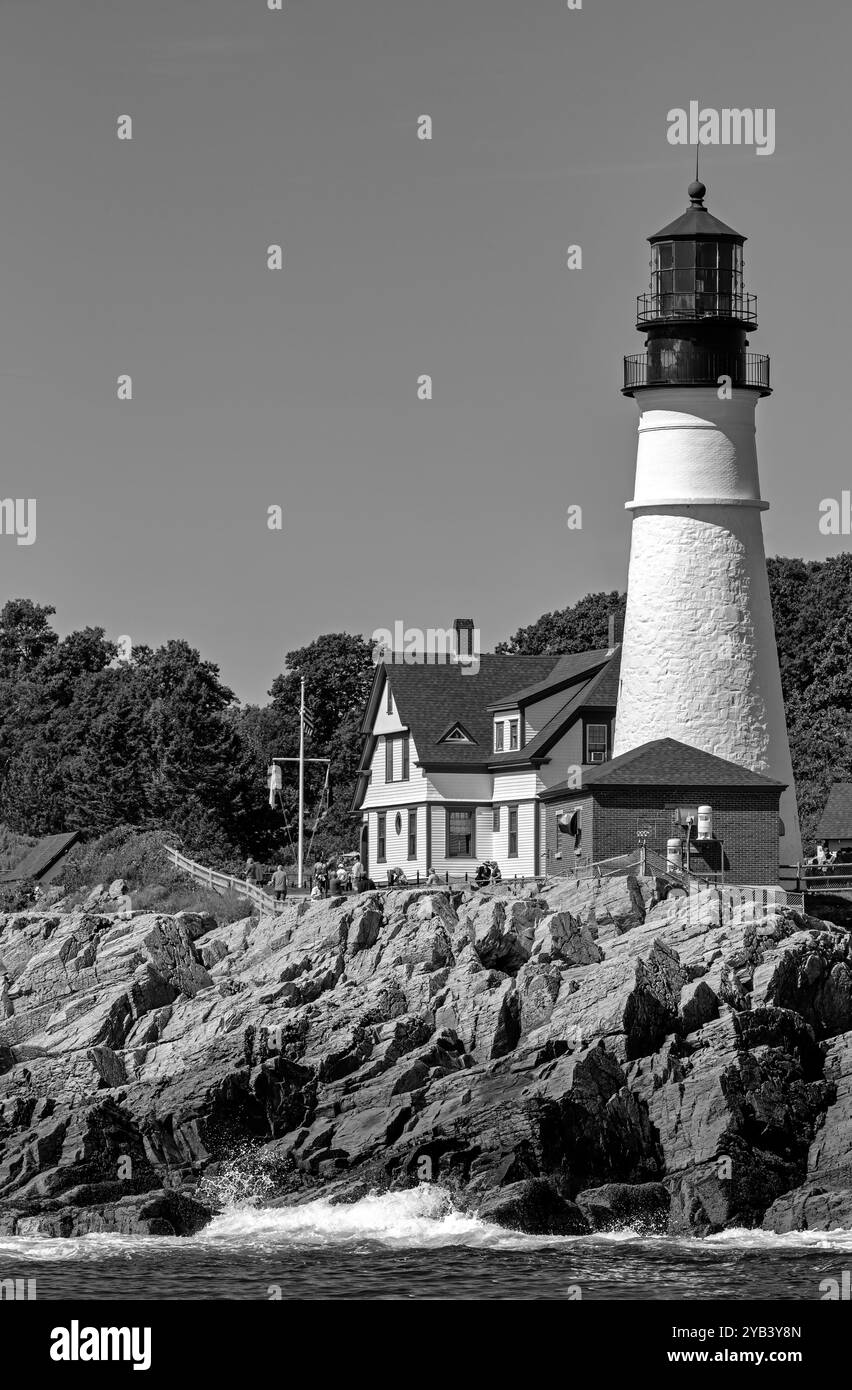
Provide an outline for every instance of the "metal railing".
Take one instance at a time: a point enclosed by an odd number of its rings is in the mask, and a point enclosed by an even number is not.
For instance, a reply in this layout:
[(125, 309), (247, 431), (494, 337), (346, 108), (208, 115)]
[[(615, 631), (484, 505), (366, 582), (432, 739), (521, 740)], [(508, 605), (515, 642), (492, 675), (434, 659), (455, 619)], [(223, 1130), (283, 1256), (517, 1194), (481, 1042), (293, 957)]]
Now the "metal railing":
[(650, 359), (648, 351), (624, 357), (624, 391), (649, 386), (680, 385), (716, 385), (722, 376), (730, 376), (733, 387), (754, 387), (766, 392), (770, 390), (770, 360), (768, 355), (744, 352), (713, 352), (693, 349), (689, 353), (676, 355), (672, 352), (664, 352), (661, 360)]
[(845, 865), (830, 864), (820, 865), (800, 862), (794, 865), (781, 865), (782, 877), (789, 881), (795, 880), (797, 890), (813, 892), (829, 892), (840, 889), (852, 892), (852, 863)]
[(645, 293), (637, 297), (637, 326), (662, 321), (696, 321), (707, 318), (717, 318), (733, 320), (744, 323), (753, 328), (757, 326), (757, 295), (749, 293), (709, 293), (697, 289), (685, 292)]

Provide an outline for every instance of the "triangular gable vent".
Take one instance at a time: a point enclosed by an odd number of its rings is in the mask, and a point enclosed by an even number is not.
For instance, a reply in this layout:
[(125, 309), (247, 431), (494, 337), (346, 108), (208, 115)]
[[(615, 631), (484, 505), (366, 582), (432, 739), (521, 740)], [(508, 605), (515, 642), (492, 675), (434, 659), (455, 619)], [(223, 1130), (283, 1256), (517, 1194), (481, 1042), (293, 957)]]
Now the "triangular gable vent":
[(456, 722), (440, 737), (439, 743), (461, 743), (474, 744), (476, 742), (460, 722)]

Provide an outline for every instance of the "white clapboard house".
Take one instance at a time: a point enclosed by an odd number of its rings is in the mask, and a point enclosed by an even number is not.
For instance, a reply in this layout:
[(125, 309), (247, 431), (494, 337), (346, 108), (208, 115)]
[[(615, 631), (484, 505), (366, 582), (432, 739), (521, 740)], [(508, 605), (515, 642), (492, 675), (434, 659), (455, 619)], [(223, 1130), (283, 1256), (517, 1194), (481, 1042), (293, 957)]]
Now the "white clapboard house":
[(400, 866), (410, 880), (432, 868), (455, 879), (474, 872), (481, 860), (496, 860), (505, 877), (546, 874), (562, 847), (545, 843), (547, 819), (541, 794), (611, 756), (617, 695), (620, 647), (568, 655), (533, 656), (481, 654), (475, 674), (453, 658), (398, 662), (391, 657), (377, 667), (362, 727), (364, 745), (352, 810), (361, 822), (360, 855), (370, 877), (383, 882), (390, 868)]

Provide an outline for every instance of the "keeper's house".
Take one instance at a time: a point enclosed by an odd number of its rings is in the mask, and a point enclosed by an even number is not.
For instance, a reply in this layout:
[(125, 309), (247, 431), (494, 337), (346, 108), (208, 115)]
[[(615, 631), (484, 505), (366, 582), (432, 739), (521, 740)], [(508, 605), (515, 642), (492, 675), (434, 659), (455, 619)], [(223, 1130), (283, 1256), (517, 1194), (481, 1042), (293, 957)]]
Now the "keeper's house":
[(497, 861), (504, 876), (535, 876), (548, 871), (543, 792), (568, 778), (571, 769), (596, 767), (611, 756), (620, 648), (560, 656), (480, 655), (476, 672), (453, 660), (396, 664), (391, 658), (377, 667), (362, 728), (365, 742), (352, 809), (361, 819), (361, 859), (371, 877), (382, 881), (391, 867), (401, 866), (408, 877), (434, 869), (461, 878), (485, 859)]
[(409, 879), (433, 867), (442, 876), (472, 876), (481, 860), (496, 860), (505, 878), (568, 874), (577, 865), (637, 852), (641, 844), (683, 867), (741, 884), (777, 884), (779, 865), (779, 800), (784, 784), (735, 763), (668, 738), (654, 740), (612, 760), (621, 648), (616, 647), (563, 656), (480, 655), (475, 673), (455, 659), (398, 663), (389, 658), (377, 667), (361, 731), (365, 741), (352, 809), (360, 821), (360, 857), (370, 876), (380, 883), (392, 867), (402, 867)]

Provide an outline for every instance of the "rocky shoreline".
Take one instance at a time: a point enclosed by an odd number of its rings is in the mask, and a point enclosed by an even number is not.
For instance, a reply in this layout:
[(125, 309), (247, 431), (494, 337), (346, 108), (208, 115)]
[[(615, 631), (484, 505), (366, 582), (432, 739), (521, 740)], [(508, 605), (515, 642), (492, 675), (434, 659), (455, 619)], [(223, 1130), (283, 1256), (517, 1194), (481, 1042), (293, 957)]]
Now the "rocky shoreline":
[(616, 1227), (694, 1236), (742, 1225), (774, 1231), (852, 1229), (852, 939), (846, 930), (787, 909), (758, 914), (745, 905), (726, 917), (713, 890), (687, 900), (652, 879), (621, 877), (594, 883), (546, 882), (520, 892), (408, 890), (287, 904), (282, 915), (221, 925), (201, 914), (158, 915), (120, 912), (121, 885), (67, 914), (56, 908), (0, 916), (0, 1119), (0, 1234), (72, 1237), (98, 1231), (161, 1235), (192, 1235), (209, 1223), (236, 1179), (261, 1192), (264, 1204), (354, 1199), (368, 1192), (435, 1182), (458, 1207), (505, 1226), (534, 1233), (580, 1233)]

